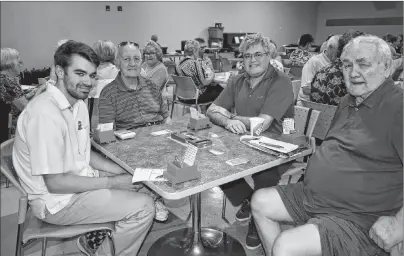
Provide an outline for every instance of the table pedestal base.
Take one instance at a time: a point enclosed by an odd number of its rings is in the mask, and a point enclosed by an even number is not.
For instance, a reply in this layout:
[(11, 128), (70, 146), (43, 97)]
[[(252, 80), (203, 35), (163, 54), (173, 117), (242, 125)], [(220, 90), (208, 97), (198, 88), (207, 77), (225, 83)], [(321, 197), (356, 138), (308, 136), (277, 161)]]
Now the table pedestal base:
[(193, 232), (191, 228), (185, 228), (171, 232), (160, 238), (152, 245), (148, 252), (148, 256), (209, 256), (213, 255), (228, 256), (244, 256), (246, 255), (243, 247), (236, 239), (224, 232), (209, 228), (201, 228), (200, 239), (195, 240), (193, 236)]

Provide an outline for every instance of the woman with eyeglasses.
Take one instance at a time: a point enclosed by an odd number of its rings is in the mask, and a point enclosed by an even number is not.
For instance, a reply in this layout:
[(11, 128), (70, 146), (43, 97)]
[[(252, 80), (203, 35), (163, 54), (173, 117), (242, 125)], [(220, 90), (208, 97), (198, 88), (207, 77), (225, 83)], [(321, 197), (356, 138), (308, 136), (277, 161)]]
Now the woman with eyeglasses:
[(152, 41), (148, 41), (145, 46), (143, 53), (144, 62), (142, 65), (142, 67), (145, 72), (146, 77), (152, 80), (157, 86), (161, 90), (162, 90), (168, 78), (168, 72), (166, 66), (162, 63), (163, 55), (162, 50), (160, 46), (156, 42)]
[(20, 59), (20, 55), (17, 50), (10, 48), (1, 48), (0, 84), (0, 144), (8, 139), (9, 135), (8, 125), (9, 121), (9, 113), (12, 112), (14, 116), (18, 116), (21, 110), (25, 107), (29, 100), (35, 96), (38, 93), (42, 92), (43, 88), (29, 91), (25, 96), (20, 84), (20, 74), (22, 69), (23, 63)]

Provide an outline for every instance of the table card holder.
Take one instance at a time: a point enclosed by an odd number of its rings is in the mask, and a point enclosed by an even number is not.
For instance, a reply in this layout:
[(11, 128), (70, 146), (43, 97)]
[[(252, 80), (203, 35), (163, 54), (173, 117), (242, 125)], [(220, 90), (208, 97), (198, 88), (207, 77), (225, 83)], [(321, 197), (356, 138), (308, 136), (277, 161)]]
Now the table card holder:
[(95, 129), (93, 133), (93, 137), (95, 141), (101, 144), (106, 143), (108, 143), (116, 141), (116, 140), (113, 129), (113, 123), (110, 123), (106, 124), (99, 124), (97, 128)]
[(200, 172), (197, 169), (197, 165), (194, 164), (195, 159), (198, 148), (190, 144), (187, 146), (187, 150), (184, 156), (184, 161), (181, 162), (177, 156), (174, 161), (167, 164), (167, 170), (164, 174), (164, 177), (168, 180), (174, 185), (190, 180), (199, 179), (201, 176)]
[(198, 112), (197, 111), (195, 108), (190, 108), (191, 115), (190, 120), (188, 126), (188, 128), (194, 131), (200, 130), (202, 129), (211, 128), (212, 126), (209, 118), (202, 114)]

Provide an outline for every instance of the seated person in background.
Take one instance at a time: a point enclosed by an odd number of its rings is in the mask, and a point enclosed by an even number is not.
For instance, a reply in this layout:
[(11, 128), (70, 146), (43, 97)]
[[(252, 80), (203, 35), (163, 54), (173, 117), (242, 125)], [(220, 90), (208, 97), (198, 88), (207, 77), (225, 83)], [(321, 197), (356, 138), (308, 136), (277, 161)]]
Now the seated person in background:
[(162, 49), (157, 43), (153, 41), (147, 42), (143, 51), (143, 56), (144, 62), (141, 67), (145, 70), (146, 78), (150, 79), (161, 91), (168, 79), (168, 72), (166, 66), (162, 63), (163, 56)]
[[(15, 120), (31, 98), (40, 93), (47, 87), (44, 85), (25, 94), (20, 84), (20, 74), (22, 69), (23, 63), (17, 50), (10, 48), (1, 48), (0, 84), (0, 144), (8, 139), (9, 139), (9, 130), (8, 126), (9, 120), (9, 114), (10, 112)], [(14, 130), (14, 124), (12, 124), (12, 130)]]
[(166, 103), (162, 98), (160, 88), (151, 80), (140, 76), (142, 58), (139, 45), (133, 42), (121, 42), (118, 47), (118, 51), (116, 63), (120, 71), (114, 80), (106, 86), (105, 86), (100, 95), (99, 114), (99, 123), (108, 123), (113, 122), (116, 130), (127, 129), (166, 122), (170, 122), (168, 110)]
[(315, 75), (313, 79), (311, 84), (310, 101), (330, 105), (338, 105), (342, 97), (343, 97), (347, 94), (345, 84), (343, 77), (342, 70), (342, 64), (340, 58), (342, 50), (349, 41), (353, 38), (364, 34), (362, 32), (356, 31), (351, 29), (345, 33), (339, 38), (338, 43), (338, 47), (337, 56), (336, 60), (329, 65), (319, 70)]
[[(165, 100), (163, 100), (160, 88), (151, 80), (140, 76), (142, 58), (139, 45), (133, 42), (123, 42), (118, 45), (118, 52), (116, 62), (120, 70), (116, 78), (103, 89), (100, 95), (99, 112), (99, 123), (109, 123), (113, 122), (115, 130), (128, 129), (139, 127), (171, 122), (168, 111), (167, 105)], [(162, 201), (159, 197), (152, 193), (151, 195), (155, 198), (156, 220), (161, 221), (167, 220), (169, 213)]]
[(275, 49), (273, 53), (272, 53), (270, 57), (272, 57), (270, 58), (278, 61), (282, 63), (282, 59), (278, 52), (276, 43), (272, 40), (270, 40), (270, 44), (271, 42), (275, 48), (273, 49)]
[(284, 72), (284, 67), (282, 63), (281, 57), (280, 56), (277, 52), (277, 49), (275, 44), (271, 41), (270, 44), (270, 53), (271, 51), (270, 58), (270, 64), (277, 69), (282, 72)]
[(207, 47), (207, 45), (205, 39), (201, 38), (195, 38), (194, 40), (198, 42), (200, 47), (199, 52), (198, 61), (200, 61), (202, 62), (202, 66), (204, 70), (210, 69), (213, 73), (214, 71), (213, 65), (211, 59), (207, 56), (205, 54), (205, 50)]
[(330, 38), (327, 42), (327, 46), (325, 50), (319, 54), (315, 55), (308, 60), (304, 66), (302, 71), (301, 84), (297, 100), (297, 105), (301, 105), (301, 100), (310, 101), (311, 85), (312, 81), (316, 73), (321, 69), (327, 66), (331, 63), (336, 60), (337, 56), (338, 45), (338, 41), (341, 35), (335, 35)]
[[(225, 89), (209, 108), (207, 112), (207, 115), (213, 123), (224, 127), (231, 132), (238, 134), (245, 134), (250, 127), (249, 117), (261, 117), (265, 119), (262, 130), (278, 134), (282, 134), (282, 120), (285, 118), (294, 118), (293, 93), (292, 84), (290, 78), (270, 65), (270, 60), (271, 48), (269, 39), (259, 34), (252, 34), (246, 36), (240, 45), (240, 50), (243, 54), (244, 64), (246, 72), (242, 74), (231, 77)], [(221, 186), (224, 192), (233, 205), (242, 205), (236, 215), (236, 219), (240, 221), (250, 220), (251, 216), (250, 207), (250, 198), (253, 192), (250, 186), (246, 183), (244, 179), (241, 179)], [(255, 189), (271, 186), (275, 186), (279, 181), (281, 175), (290, 167), (292, 161), (274, 168), (252, 175), (254, 182)], [(254, 249), (259, 248), (260, 244), (253, 220), (251, 220), (248, 235), (247, 233), (246, 245), (248, 249)], [(236, 114), (231, 114), (233, 108)]]
[[(387, 256), (389, 252), (397, 250), (403, 239), (403, 91), (393, 85), (393, 80), (389, 77), (392, 59), (388, 44), (380, 38), (368, 35), (355, 38), (344, 47), (341, 57), (344, 79), (349, 93), (340, 103), (329, 131), (325, 140), (309, 160), (305, 176), (304, 182), (261, 189), (254, 194), (252, 200), (252, 210), (265, 252), (273, 256), (282, 255), (322, 256), (345, 255), (365, 256), (372, 255)], [(278, 222), (289, 222), (299, 226), (282, 232)]]
[(399, 43), (399, 39), (397, 37), (390, 34), (387, 34), (387, 35), (383, 37), (383, 41), (384, 39), (388, 44), (392, 53), (393, 59), (400, 57), (400, 54), (396, 52), (396, 47)]
[(314, 37), (310, 34), (303, 34), (300, 38), (298, 44), (298, 49), (294, 50), (290, 55), (289, 62), (290, 60), (292, 66), (301, 66), (303, 67), (306, 62), (314, 55), (311, 51), (310, 53), (309, 50), (314, 43)]
[[(223, 87), (214, 83), (213, 84), (214, 75), (213, 71), (209, 68), (204, 69), (201, 61), (198, 61), (199, 56), (200, 52), (200, 48), (199, 43), (195, 40), (188, 40), (185, 45), (184, 50), (185, 56), (176, 67), (176, 74), (180, 76), (186, 76), (191, 77), (197, 88), (199, 88), (199, 92), (198, 103), (206, 103), (215, 100), (218, 96), (223, 90)], [(182, 101), (190, 104), (195, 103), (195, 100), (184, 100)]]
[(98, 111), (99, 99), (100, 94), (103, 88), (108, 84), (114, 80), (119, 72), (118, 68), (114, 65), (115, 57), (116, 59), (117, 48), (113, 42), (109, 40), (99, 40), (95, 42), (92, 48), (100, 59), (100, 64), (97, 69), (97, 80), (95, 85), (90, 92), (89, 97), (89, 108), (91, 126), (92, 130), (96, 128), (98, 124), (99, 115)]
[[(46, 91), (31, 101), (19, 117), (13, 151), (13, 164), (20, 180), (22, 186), (28, 194), (29, 203), (33, 213), (38, 218), (49, 223), (59, 225), (72, 225), (111, 222), (116, 222), (116, 230), (113, 234), (116, 250), (116, 255), (137, 255), (139, 249), (151, 226), (155, 212), (152, 199), (148, 196), (133, 191), (132, 176), (117, 164), (91, 150), (88, 111), (84, 102), (96, 80), (96, 72), (99, 61), (98, 57), (90, 47), (82, 43), (72, 41), (68, 41), (55, 52), (55, 69), (57, 77), (55, 86), (48, 86)], [(78, 238), (77, 243), (80, 250), (87, 255), (94, 255), (105, 238), (105, 231), (97, 231), (84, 234)]]

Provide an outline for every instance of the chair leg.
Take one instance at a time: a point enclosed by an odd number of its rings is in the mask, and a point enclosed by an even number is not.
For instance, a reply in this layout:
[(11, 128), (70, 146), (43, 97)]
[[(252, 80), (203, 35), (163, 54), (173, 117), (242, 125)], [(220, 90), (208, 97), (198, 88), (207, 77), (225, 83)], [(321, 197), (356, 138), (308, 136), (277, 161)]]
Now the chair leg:
[(18, 256), (22, 256), (22, 246), (23, 248), (22, 239), (22, 234), (23, 236), (22, 232), (23, 224), (18, 224), (17, 231), (17, 236), (16, 247), (16, 251), (15, 255)]
[(107, 234), (110, 241), (111, 255), (114, 256), (115, 256), (115, 246), (114, 239), (112, 233), (112, 231), (107, 231)]
[(47, 242), (47, 238), (45, 237), (42, 242), (42, 256), (46, 256), (46, 252)]
[(6, 179), (6, 188), (8, 188), (10, 184), (10, 181), (7, 177)]
[(171, 111), (170, 118), (172, 118), (174, 109), (175, 101), (173, 100), (171, 108)]
[(223, 192), (222, 208), (222, 218), (226, 223), (231, 225), (231, 224), (227, 219), (225, 215), (226, 213), (227, 199), (225, 194)]

